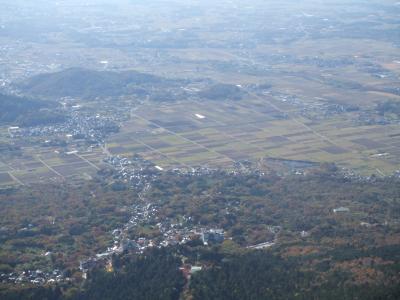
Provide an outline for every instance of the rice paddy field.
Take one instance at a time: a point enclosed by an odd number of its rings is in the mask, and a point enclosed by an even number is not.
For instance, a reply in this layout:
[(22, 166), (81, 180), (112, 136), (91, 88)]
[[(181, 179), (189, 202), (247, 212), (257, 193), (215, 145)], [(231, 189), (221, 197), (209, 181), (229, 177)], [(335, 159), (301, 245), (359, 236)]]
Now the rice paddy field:
[(342, 167), (352, 169), (361, 174), (373, 174), (382, 175), (390, 174), (399, 168), (400, 160), (399, 140), (395, 138), (400, 134), (400, 126), (355, 126), (350, 115), (340, 115), (315, 123), (293, 112), (288, 112), (282, 117), (286, 111), (274, 97), (249, 96), (246, 101), (214, 102), (183, 102), (159, 105), (160, 106), (149, 105), (133, 111), (131, 120), (122, 127), (121, 132), (109, 139), (106, 147), (114, 155), (129, 156), (138, 154), (164, 168), (190, 166), (230, 167), (233, 162), (243, 160), (256, 161), (263, 158), (277, 158), (291, 160), (303, 160), (317, 162), (334, 162)]
[[(57, 43), (31, 44), (32, 51), (26, 49), (10, 56), (9, 69), (21, 70), (13, 64), (30, 55), (45, 65), (56, 62), (66, 67), (79, 67), (103, 71), (106, 66), (100, 62), (107, 60), (107, 70), (119, 71), (134, 70), (170, 79), (183, 79), (194, 84), (182, 88), (208, 88), (207, 84), (227, 84), (239, 86), (244, 94), (241, 100), (167, 97), (162, 99), (169, 91), (155, 85), (151, 88), (160, 93), (160, 101), (146, 101), (146, 97), (137, 100), (141, 105), (128, 105), (125, 110), (131, 110), (131, 119), (121, 124), (120, 132), (107, 137), (105, 148), (81, 148), (78, 153), (64, 154), (73, 150), (26, 145), (22, 147), (22, 154), (10, 157), (0, 156), (0, 185), (21, 184), (42, 181), (89, 178), (103, 167), (103, 160), (108, 154), (129, 157), (138, 154), (164, 169), (200, 166), (231, 168), (234, 162), (246, 160), (256, 162), (266, 158), (315, 162), (331, 162), (362, 175), (390, 175), (400, 169), (400, 130), (399, 115), (395, 121), (381, 124), (372, 118), (379, 117), (376, 109), (379, 104), (400, 101), (399, 91), (400, 65), (397, 4), (392, 1), (373, 1), (369, 4), (345, 1), (311, 1), (307, 4), (281, 1), (255, 1), (255, 6), (245, 6), (241, 1), (223, 1), (215, 7), (206, 1), (199, 1), (195, 14), (158, 3), (165, 8), (165, 15), (153, 14), (153, 7), (136, 1), (123, 9), (117, 28), (123, 28), (116, 36), (113, 26), (102, 33), (94, 32), (99, 42), (93, 41), (86, 45), (60, 39)], [(133, 19), (150, 30), (133, 36), (125, 27)], [(357, 107), (358, 111), (347, 110), (332, 114), (328, 107), (332, 106)], [(0, 127), (0, 139), (7, 138), (7, 127)], [(58, 53), (60, 48), (64, 54), (62, 63), (52, 56)], [(108, 16), (102, 16), (98, 21), (104, 23)], [(366, 122), (359, 116), (365, 113), (368, 117)], [(256, 87), (263, 85), (270, 86), (264, 90)], [(86, 28), (75, 24), (73, 28)]]
[(61, 153), (53, 148), (47, 149), (32, 147), (28, 147), (23, 149), (23, 155), (10, 158), (6, 161), (4, 159), (0, 161), (0, 187), (18, 184), (23, 185), (40, 182), (46, 183), (63, 181), (69, 179), (79, 180), (80, 179), (90, 179), (99, 170), (102, 165), (103, 153), (99, 150), (94, 150), (90, 152), (82, 153), (70, 153), (72, 154)]

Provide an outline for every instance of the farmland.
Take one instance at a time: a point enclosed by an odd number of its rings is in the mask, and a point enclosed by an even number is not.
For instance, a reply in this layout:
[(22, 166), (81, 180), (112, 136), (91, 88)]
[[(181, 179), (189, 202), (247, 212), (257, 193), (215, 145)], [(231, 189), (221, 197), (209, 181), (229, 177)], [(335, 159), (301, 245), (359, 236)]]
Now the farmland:
[(253, 0), (247, 1), (235, 0), (84, 0), (35, 1), (3, 0), (0, 18), (0, 299), (98, 300), (107, 299), (344, 299), (400, 299), (400, 3), (396, 0)]
[[(138, 155), (164, 170), (179, 168), (187, 169), (196, 166), (229, 169), (236, 163), (247, 161), (269, 167), (268, 159), (317, 163), (332, 163), (355, 174), (384, 176), (393, 174), (400, 169), (400, 115), (396, 110), (400, 102), (399, 80), (400, 68), (398, 29), (398, 5), (392, 1), (354, 1), (326, 1), (322, 3), (310, 0), (303, 4), (267, 1), (256, 1), (246, 7), (239, 1), (223, 1), (215, 6), (209, 1), (195, 2), (190, 10), (184, 1), (174, 1), (175, 7), (163, 3), (143, 4), (126, 0), (99, 14), (98, 6), (66, 6), (55, 14), (66, 18), (66, 22), (60, 25), (58, 37), (46, 27), (40, 29), (43, 37), (21, 48), (17, 39), (30, 39), (19, 32), (7, 32), (7, 37), (0, 37), (7, 47), (2, 47), (2, 91), (52, 101), (48, 109), (56, 111), (56, 116), (66, 114), (65, 107), (82, 107), (82, 113), (67, 111), (67, 125), (41, 126), (26, 130), (26, 135), (10, 137), (8, 124), (0, 126), (0, 142), (19, 147), (18, 154), (1, 151), (0, 156), (0, 185), (90, 178), (106, 165), (103, 161), (111, 155), (129, 158)], [(156, 6), (164, 11), (161, 15), (150, 13)], [(75, 15), (89, 16), (78, 20), (70, 17)], [(41, 19), (35, 14), (34, 21), (41, 25)], [(73, 140), (64, 136), (75, 131)], [(42, 111), (26, 113), (45, 116)], [(25, 19), (20, 19), (20, 26), (25, 26)], [(75, 136), (87, 140), (76, 142)], [(64, 55), (57, 53), (62, 47)]]
[[(244, 102), (215, 103), (199, 102), (190, 102), (167, 104), (157, 107), (144, 106), (133, 112), (131, 120), (124, 124), (120, 132), (107, 141), (108, 150), (115, 155), (131, 156), (136, 152), (157, 165), (167, 168), (175, 168), (186, 166), (208, 165), (212, 167), (230, 167), (233, 161), (247, 160), (254, 161), (269, 157), (291, 160), (304, 160), (318, 162), (334, 162), (341, 166), (358, 171), (363, 174), (379, 173), (389, 174), (395, 171), (400, 162), (395, 139), (390, 136), (400, 133), (399, 126), (355, 126), (351, 121), (351, 114), (332, 117), (326, 121), (314, 124), (305, 118), (292, 113), (288, 117), (281, 119), (282, 110), (274, 97), (255, 97)], [(195, 114), (204, 115), (205, 119), (199, 119)]]
[(40, 182), (52, 182), (54, 183), (69, 180), (90, 179), (96, 172), (102, 164), (102, 153), (97, 151), (76, 154), (74, 153), (68, 154), (64, 153), (60, 154), (57, 150), (51, 149), (39, 149), (32, 147), (24, 148), (23, 155), (0, 162), (0, 186), (5, 186), (18, 184), (21, 185), (27, 185)]

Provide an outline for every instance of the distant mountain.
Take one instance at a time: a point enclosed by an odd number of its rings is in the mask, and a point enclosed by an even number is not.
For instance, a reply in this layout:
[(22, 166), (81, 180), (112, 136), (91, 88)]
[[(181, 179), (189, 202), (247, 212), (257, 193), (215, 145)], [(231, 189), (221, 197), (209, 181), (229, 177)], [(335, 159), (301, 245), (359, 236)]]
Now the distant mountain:
[(64, 117), (56, 113), (49, 111), (57, 106), (55, 103), (51, 103), (47, 101), (26, 98), (9, 95), (0, 94), (0, 124), (11, 124), (21, 126), (31, 126), (58, 122), (64, 120)]
[(23, 92), (31, 95), (47, 97), (63, 97), (67, 96), (85, 98), (91, 99), (96, 97), (109, 96), (117, 96), (135, 93), (143, 94), (143, 91), (153, 86), (161, 86), (172, 81), (156, 76), (133, 71), (116, 72), (108, 71), (98, 71), (79, 68), (71, 68), (59, 72), (39, 75), (33, 77), (16, 86)]

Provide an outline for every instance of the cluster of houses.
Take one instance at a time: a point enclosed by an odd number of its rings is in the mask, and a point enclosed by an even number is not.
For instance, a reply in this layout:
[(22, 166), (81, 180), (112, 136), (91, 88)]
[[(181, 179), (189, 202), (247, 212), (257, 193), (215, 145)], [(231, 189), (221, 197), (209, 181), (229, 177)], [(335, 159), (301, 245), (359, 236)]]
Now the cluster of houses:
[[(197, 166), (180, 168), (176, 168), (165, 170), (161, 167), (156, 165), (137, 154), (136, 154), (130, 158), (129, 158), (118, 155), (110, 155), (106, 158), (103, 161), (111, 166), (115, 170), (116, 174), (115, 178), (128, 182), (134, 187), (140, 188), (153, 181), (161, 171), (170, 172), (170, 173), (188, 176), (197, 176), (210, 175), (218, 171), (218, 169), (207, 167), (209, 166)], [(242, 167), (239, 163), (234, 165), (235, 168), (240, 165)], [(236, 173), (238, 171), (232, 171)]]
[(325, 99), (317, 97), (313, 99), (309, 99), (305, 100), (295, 95), (291, 95), (282, 93), (275, 92), (271, 94), (276, 98), (276, 100), (287, 103), (297, 108), (301, 115), (309, 119), (315, 120), (319, 120), (324, 119), (330, 116), (341, 114), (355, 109), (355, 106), (333, 103), (325, 100)]
[(100, 144), (109, 133), (118, 131), (119, 127), (118, 123), (119, 121), (117, 117), (112, 117), (96, 115), (89, 113), (85, 113), (78, 111), (72, 111), (68, 113), (68, 117), (65, 122), (48, 125), (22, 128), (10, 128), (9, 131), (11, 137), (56, 137), (65, 139), (67, 141), (71, 139), (83, 139), (91, 142)]
[(70, 280), (64, 276), (63, 272), (58, 269), (56, 269), (51, 272), (45, 272), (40, 270), (36, 270), (32, 271), (32, 270), (25, 271), (18, 273), (14, 272), (10, 273), (0, 273), (0, 282), (5, 283), (11, 283), (20, 284), (29, 283), (39, 285), (55, 283)]
[(356, 118), (356, 124), (361, 126), (370, 125), (380, 125), (399, 124), (400, 120), (395, 118), (388, 118), (387, 116), (378, 114), (375, 110), (364, 110), (359, 113), (357, 120)]
[[(98, 266), (106, 266), (112, 261), (111, 258), (115, 255), (119, 255), (128, 251), (135, 253), (142, 253), (148, 248), (155, 247), (159, 248), (181, 244), (185, 244), (196, 239), (205, 245), (218, 244), (223, 242), (225, 238), (225, 234), (222, 229), (214, 228), (206, 228), (191, 225), (191, 217), (184, 216), (181, 223), (172, 223), (167, 220), (160, 221), (157, 207), (150, 203), (142, 203), (131, 206), (131, 219), (121, 228), (116, 229), (112, 231), (113, 239), (113, 245), (104, 252), (100, 253), (95, 256), (80, 262), (80, 269), (83, 273), (83, 277), (86, 278), (88, 270)], [(149, 238), (141, 236), (134, 239), (129, 239), (129, 232), (139, 226), (145, 226), (150, 224), (157, 224), (153, 227), (158, 231), (157, 237)]]
[(280, 93), (271, 93), (269, 90), (267, 93), (275, 97), (276, 100), (287, 103), (297, 108), (302, 116), (312, 120), (322, 120), (328, 117), (348, 112), (356, 112), (356, 117), (352, 119), (356, 125), (378, 125), (399, 124), (400, 120), (397, 118), (388, 118), (387, 116), (379, 114), (375, 109), (360, 109), (357, 106), (349, 104), (348, 105), (344, 104), (333, 103), (322, 98), (316, 97), (313, 99), (304, 100), (297, 96)]
[(334, 208), (333, 211), (333, 213), (337, 214), (338, 213), (343, 213), (350, 212), (350, 209), (347, 207), (337, 207), (339, 208)]
[(160, 170), (158, 169), (150, 162), (137, 155), (136, 155), (129, 159), (118, 155), (116, 156), (109, 156), (103, 160), (105, 162), (112, 166), (116, 173), (115, 177), (121, 180), (129, 182), (132, 186), (140, 190), (142, 189), (156, 178)]
[(181, 244), (185, 244), (193, 240), (199, 240), (206, 246), (223, 243), (225, 236), (223, 229), (192, 228), (194, 229), (185, 228), (177, 229), (172, 228), (161, 234), (160, 238), (150, 239), (143, 237), (133, 240), (126, 238), (121, 238), (118, 242), (118, 238), (122, 236), (122, 231), (117, 229), (113, 233), (117, 238), (113, 247), (108, 248), (106, 252), (100, 253), (95, 256), (85, 260), (80, 261), (80, 265), (79, 267), (85, 280), (87, 277), (87, 272), (96, 267), (103, 266), (108, 266), (112, 261), (112, 257), (115, 255), (119, 255), (126, 252), (142, 253), (147, 249), (153, 247), (157, 247), (159, 248)]

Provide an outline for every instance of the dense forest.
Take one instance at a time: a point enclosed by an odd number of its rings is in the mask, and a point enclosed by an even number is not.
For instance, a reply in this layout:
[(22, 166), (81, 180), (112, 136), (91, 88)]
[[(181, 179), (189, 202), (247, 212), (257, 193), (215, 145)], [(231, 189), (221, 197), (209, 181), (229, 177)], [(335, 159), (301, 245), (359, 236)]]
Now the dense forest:
[(185, 281), (179, 269), (181, 262), (179, 258), (175, 256), (167, 249), (153, 249), (143, 255), (135, 256), (133, 258), (121, 259), (115, 259), (113, 265), (115, 269), (113, 272), (98, 271), (94, 271), (91, 275), (83, 292), (77, 296), (74, 300), (117, 300), (140, 299), (152, 300), (161, 299), (169, 300), (178, 299), (184, 285)]
[[(0, 290), (1, 299), (6, 300), (28, 299), (33, 300), (122, 300), (182, 299), (205, 300), (219, 299), (224, 300), (269, 299), (340, 299), (349, 300), (356, 299), (375, 300), (379, 299), (392, 300), (399, 299), (400, 293), (398, 278), (388, 282), (379, 281), (358, 283), (351, 280), (351, 276), (348, 270), (338, 268), (326, 275), (322, 272), (333, 262), (341, 262), (350, 258), (360, 258), (360, 252), (354, 249), (338, 249), (330, 252), (330, 263), (326, 259), (321, 263), (315, 264), (320, 255), (312, 254), (300, 256), (281, 256), (278, 251), (246, 251), (242, 253), (229, 253), (222, 247), (206, 250), (188, 246), (181, 246), (163, 249), (151, 249), (140, 255), (125, 255), (121, 257), (114, 257), (112, 270), (93, 269), (84, 285), (79, 288), (64, 285), (49, 287)], [(181, 258), (185, 256), (190, 259), (196, 259), (206, 265), (205, 270), (193, 274), (188, 284), (180, 270)], [(392, 246), (392, 249), (375, 249), (375, 261), (382, 257), (398, 259), (400, 249)], [(384, 269), (395, 278), (400, 270), (399, 262)], [(367, 278), (369, 274), (359, 274)]]
[(199, 95), (204, 98), (212, 100), (224, 100), (228, 99), (233, 100), (239, 100), (243, 97), (244, 93), (238, 86), (229, 84), (216, 84), (200, 92)]
[[(196, 176), (167, 173), (158, 178), (146, 194), (146, 199), (159, 208), (157, 218), (130, 231), (130, 238), (145, 237), (157, 241), (160, 235), (156, 222), (215, 228), (222, 228), (225, 232), (225, 242), (205, 247), (200, 240), (194, 239), (186, 244), (162, 249), (146, 250), (143, 254), (127, 253), (113, 258), (113, 269), (97, 268), (90, 272), (84, 286), (80, 285), (82, 276), (78, 268), (78, 260), (96, 254), (112, 244), (110, 232), (129, 221), (129, 206), (139, 202), (136, 192), (120, 182), (118, 189), (101, 177), (81, 185), (53, 184), (1, 191), (0, 200), (3, 208), (0, 214), (0, 271), (6, 272), (49, 267), (64, 269), (73, 280), (68, 284), (51, 285), (47, 288), (9, 288), (0, 286), (1, 299), (180, 299), (300, 299), (398, 299), (400, 282), (400, 184), (398, 178), (386, 178), (352, 179), (343, 177), (332, 168), (311, 170), (307, 175), (282, 177), (275, 174), (231, 174), (223, 172)], [(202, 271), (193, 274), (189, 282), (183, 278), (178, 268), (185, 264), (202, 266)], [(251, 250), (248, 246), (271, 241), (273, 245), (263, 250)], [(43, 257), (44, 251), (52, 251), (50, 258)], [(346, 208), (335, 212), (339, 207)]]
[(19, 300), (23, 299), (30, 300), (131, 300), (141, 299), (152, 300), (160, 299), (167, 300), (178, 299), (185, 283), (185, 279), (179, 270), (180, 259), (175, 256), (173, 252), (168, 249), (153, 249), (142, 255), (130, 256), (126, 256), (122, 258), (114, 258), (113, 270), (108, 271), (96, 269), (91, 272), (90, 276), (83, 286), (79, 289), (65, 285), (57, 287), (16, 289), (0, 290), (0, 298), (3, 300)]
[(318, 277), (319, 273), (310, 268), (311, 259), (306, 262), (296, 258), (285, 259), (267, 252), (257, 251), (245, 255), (237, 256), (224, 261), (219, 265), (202, 272), (195, 274), (191, 282), (191, 290), (194, 300), (209, 300), (216, 299), (225, 300), (260, 299), (342, 299), (346, 300), (357, 299), (397, 299), (400, 295), (400, 288), (394, 284), (386, 286), (378, 282), (371, 284), (362, 284), (358, 285), (346, 283), (349, 276), (345, 270), (339, 270), (329, 275), (325, 282)]
[(377, 110), (379, 114), (383, 116), (387, 115), (392, 114), (398, 118), (399, 116), (400, 118), (400, 102), (392, 101), (387, 101), (377, 105)]
[[(112, 243), (110, 231), (124, 224), (129, 218), (128, 206), (137, 201), (137, 196), (130, 190), (116, 191), (110, 186), (106, 185), (102, 186), (94, 181), (77, 186), (61, 184), (53, 184), (5, 190), (0, 190), (1, 217), (0, 226), (0, 272), (12, 270), (19, 271), (30, 269), (50, 270), (54, 268), (74, 271), (79, 265), (79, 259), (85, 258), (105, 249)], [(41, 254), (49, 251), (53, 254), (46, 258)]]
[[(193, 81), (187, 81), (189, 80), (165, 78), (149, 74), (133, 71), (116, 72), (112, 71), (100, 71), (78, 68), (70, 68), (59, 72), (36, 75), (15, 85), (23, 94), (39, 96), (45, 98), (76, 97), (87, 100), (92, 100), (98, 97), (103, 97), (131, 95), (135, 95), (139, 97), (146, 97), (151, 100), (157, 102), (174, 101), (179, 98), (196, 97), (213, 100), (241, 100), (245, 93), (239, 86), (228, 84), (211, 83), (205, 80), (207, 85), (199, 91), (187, 94), (181, 87)], [(202, 82), (200, 79), (192, 82)]]
[(54, 108), (57, 104), (40, 100), (18, 97), (10, 95), (0, 94), (0, 124), (11, 124), (21, 126), (33, 126), (45, 124), (61, 122), (65, 120), (65, 117), (57, 113), (52, 112), (48, 109)]
[(98, 97), (117, 96), (131, 94), (141, 94), (145, 93), (146, 87), (150, 87), (154, 85), (162, 86), (168, 83), (172, 84), (173, 80), (168, 80), (160, 77), (134, 71), (119, 72), (105, 71), (99, 71), (77, 68), (71, 68), (56, 73), (42, 74), (35, 76), (20, 83), (18, 87), (25, 93), (47, 97), (77, 97), (91, 99)]
[[(338, 239), (367, 246), (383, 240), (398, 241), (399, 229), (395, 220), (400, 220), (400, 191), (398, 179), (391, 178), (362, 181), (347, 179), (326, 170), (322, 170), (305, 176), (296, 176), (280, 177), (272, 174), (267, 176), (250, 175), (244, 176), (231, 176), (217, 173), (212, 176), (191, 177), (166, 175), (154, 184), (148, 196), (156, 199), (161, 207), (163, 216), (167, 218), (178, 218), (183, 215), (190, 216), (194, 224), (224, 228), (238, 245), (246, 246), (266, 241), (272, 237), (268, 226), (280, 226), (284, 229), (282, 237), (288, 240), (297, 239), (301, 231), (309, 231), (315, 241), (328, 243), (333, 246)], [(335, 214), (332, 210), (339, 207), (346, 207), (351, 211), (347, 214)], [(370, 224), (370, 227), (360, 226), (361, 223)]]

